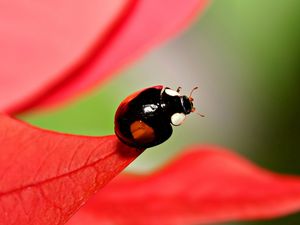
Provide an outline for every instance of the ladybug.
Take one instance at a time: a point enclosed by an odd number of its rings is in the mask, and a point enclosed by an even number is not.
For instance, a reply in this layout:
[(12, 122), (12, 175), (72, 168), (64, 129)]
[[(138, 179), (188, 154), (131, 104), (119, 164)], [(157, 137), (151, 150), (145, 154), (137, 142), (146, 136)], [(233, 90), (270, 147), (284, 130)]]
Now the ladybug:
[(152, 147), (160, 144), (167, 140), (172, 135), (172, 125), (177, 126), (181, 125), (188, 114), (195, 111), (193, 104), (193, 99), (191, 96), (192, 93), (197, 87), (192, 90), (190, 96), (180, 95), (180, 86), (176, 91), (162, 85), (158, 85), (140, 90), (132, 94), (122, 101), (117, 110), (115, 116), (115, 133), (120, 140), (127, 145), (141, 149)]

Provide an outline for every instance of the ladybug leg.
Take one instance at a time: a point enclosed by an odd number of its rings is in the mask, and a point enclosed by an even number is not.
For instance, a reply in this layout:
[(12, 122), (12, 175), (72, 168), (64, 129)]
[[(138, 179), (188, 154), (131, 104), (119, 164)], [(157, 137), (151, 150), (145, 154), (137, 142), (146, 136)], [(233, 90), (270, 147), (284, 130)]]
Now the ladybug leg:
[(161, 89), (160, 96), (160, 101), (162, 101), (162, 96), (165, 90), (165, 89), (169, 88), (165, 86)]
[(163, 87), (161, 90), (160, 95), (161, 97), (163, 93), (167, 87)]
[(176, 91), (177, 92), (179, 93), (182, 88), (182, 87), (179, 86)]

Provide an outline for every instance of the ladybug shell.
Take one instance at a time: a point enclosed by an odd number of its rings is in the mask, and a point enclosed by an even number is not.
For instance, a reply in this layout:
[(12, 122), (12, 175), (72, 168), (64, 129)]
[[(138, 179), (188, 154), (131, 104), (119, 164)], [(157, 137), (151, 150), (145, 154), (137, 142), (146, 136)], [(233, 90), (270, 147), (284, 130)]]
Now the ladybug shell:
[(161, 98), (161, 92), (164, 86), (158, 85), (160, 86), (155, 86), (141, 90), (129, 96), (124, 100), (121, 103), (116, 112), (115, 117), (115, 132), (119, 139), (126, 144), (133, 147), (140, 148), (145, 148), (152, 147), (161, 143), (167, 140), (171, 136), (172, 132), (172, 128), (169, 117), (165, 114), (162, 107)]

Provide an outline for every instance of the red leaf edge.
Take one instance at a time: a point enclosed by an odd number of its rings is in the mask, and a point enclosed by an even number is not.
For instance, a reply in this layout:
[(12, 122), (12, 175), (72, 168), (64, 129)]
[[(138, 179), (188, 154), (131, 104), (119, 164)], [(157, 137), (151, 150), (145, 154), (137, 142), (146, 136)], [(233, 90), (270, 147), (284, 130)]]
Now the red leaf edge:
[(63, 224), (86, 202), (88, 198), (107, 183), (139, 155), (142, 151), (131, 148), (121, 143), (115, 136), (93, 137), (64, 134), (40, 129), (12, 118), (8, 116), (0, 114), (0, 176), (1, 180), (0, 193), (0, 224), (11, 225), (15, 224), (22, 225), (59, 225)]

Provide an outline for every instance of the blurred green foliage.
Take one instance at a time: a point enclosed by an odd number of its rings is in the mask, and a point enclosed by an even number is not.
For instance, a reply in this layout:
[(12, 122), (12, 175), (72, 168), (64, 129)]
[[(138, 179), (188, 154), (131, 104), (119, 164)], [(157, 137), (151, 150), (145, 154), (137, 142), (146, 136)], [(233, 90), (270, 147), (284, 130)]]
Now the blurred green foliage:
[[(194, 96), (197, 98), (198, 110), (208, 116), (203, 119), (192, 114), (183, 126), (174, 130), (174, 134), (170, 140), (164, 144), (145, 152), (142, 157), (133, 164), (132, 168), (137, 171), (148, 170), (161, 164), (177, 152), (181, 151), (185, 145), (200, 143), (212, 143), (228, 147), (237, 151), (258, 164), (274, 171), (300, 175), (300, 84), (299, 63), (300, 53), (299, 44), (300, 0), (230, 0), (222, 1), (213, 1), (207, 11), (189, 31), (147, 56), (143, 60), (99, 88), (85, 95), (81, 99), (54, 110), (32, 114), (25, 114), (20, 116), (31, 123), (41, 127), (64, 132), (89, 135), (104, 135), (113, 133), (113, 119), (115, 110), (122, 99), (129, 94), (141, 88), (157, 84), (163, 84), (170, 85), (175, 88), (177, 84), (184, 87), (183, 92), (188, 93), (192, 86), (200, 84), (200, 92)], [(274, 225), (285, 224), (300, 224), (300, 214), (271, 221), (236, 223), (229, 224), (270, 224)]]

